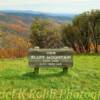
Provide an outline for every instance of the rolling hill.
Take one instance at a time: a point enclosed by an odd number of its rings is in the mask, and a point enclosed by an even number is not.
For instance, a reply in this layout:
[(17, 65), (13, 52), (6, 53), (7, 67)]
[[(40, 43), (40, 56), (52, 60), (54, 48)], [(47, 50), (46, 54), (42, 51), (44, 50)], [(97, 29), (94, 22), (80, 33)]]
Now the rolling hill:
[(47, 14), (43, 13), (30, 11), (0, 11), (0, 31), (2, 31), (8, 33), (17, 33), (18, 35), (27, 36), (28, 31), (30, 30), (30, 26), (32, 23), (34, 19), (35, 18), (37, 17), (45, 19), (49, 19), (53, 20), (57, 22), (66, 22), (70, 23), (72, 20), (74, 16), (74, 14), (65, 14), (67, 15), (59, 14), (51, 14), (45, 13)]
[[(6, 44), (9, 42), (5, 40), (9, 39), (8, 38), (8, 36), (10, 40), (10, 35), (12, 38), (12, 35), (17, 37), (18, 38), (28, 39), (30, 30), (30, 27), (34, 19), (37, 17), (45, 19), (49, 19), (54, 21), (58, 23), (63, 23), (68, 22), (66, 23), (71, 23), (72, 20), (74, 16), (74, 14), (65, 14), (67, 15), (61, 14), (55, 14), (43, 13), (39, 12), (27, 11), (0, 11), (0, 37), (0, 41), (4, 44), (2, 44), (4, 47), (6, 41)], [(3, 39), (1, 39), (2, 38), (3, 36)], [(3, 40), (4, 42), (2, 42)]]

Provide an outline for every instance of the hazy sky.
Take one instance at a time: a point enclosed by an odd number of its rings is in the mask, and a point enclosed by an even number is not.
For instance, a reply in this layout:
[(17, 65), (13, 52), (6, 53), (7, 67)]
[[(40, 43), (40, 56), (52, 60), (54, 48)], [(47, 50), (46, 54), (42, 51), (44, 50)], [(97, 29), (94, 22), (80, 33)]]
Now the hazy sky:
[(80, 13), (88, 10), (95, 9), (100, 9), (100, 0), (0, 0), (0, 10), (30, 10), (43, 12), (58, 13)]

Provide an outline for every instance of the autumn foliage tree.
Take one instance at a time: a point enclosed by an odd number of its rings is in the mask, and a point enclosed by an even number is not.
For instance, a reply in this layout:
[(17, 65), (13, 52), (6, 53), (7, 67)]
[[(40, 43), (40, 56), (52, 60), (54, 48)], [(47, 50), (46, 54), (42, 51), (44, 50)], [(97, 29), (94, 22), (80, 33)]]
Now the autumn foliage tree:
[(62, 38), (60, 33), (61, 31), (61, 25), (57, 23), (50, 20), (46, 20), (38, 18), (36, 18), (32, 25), (31, 29), (30, 42), (31, 42), (33, 46), (39, 46), (41, 48), (59, 48), (63, 46), (63, 44), (61, 40), (61, 38)]

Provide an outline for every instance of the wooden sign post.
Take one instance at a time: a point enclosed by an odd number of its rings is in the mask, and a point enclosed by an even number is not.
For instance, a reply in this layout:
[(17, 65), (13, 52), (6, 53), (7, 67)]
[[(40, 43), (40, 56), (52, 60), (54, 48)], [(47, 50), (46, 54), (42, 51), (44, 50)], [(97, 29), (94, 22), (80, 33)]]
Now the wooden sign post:
[(67, 72), (68, 68), (73, 66), (73, 52), (70, 48), (66, 47), (58, 49), (41, 49), (38, 47), (33, 48), (29, 49), (29, 67), (30, 65), (33, 69), (34, 67), (34, 72), (37, 73), (39, 73), (39, 67), (43, 68), (44, 67), (48, 68), (51, 67), (49, 68), (53, 67), (51, 68), (56, 67), (63, 68), (63, 72)]

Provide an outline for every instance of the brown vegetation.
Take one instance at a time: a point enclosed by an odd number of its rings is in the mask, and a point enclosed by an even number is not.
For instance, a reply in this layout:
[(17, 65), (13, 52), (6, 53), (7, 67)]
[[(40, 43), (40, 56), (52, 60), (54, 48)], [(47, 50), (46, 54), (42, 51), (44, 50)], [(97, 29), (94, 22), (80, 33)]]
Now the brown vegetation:
[(27, 52), (28, 54), (27, 49), (23, 48), (22, 48), (0, 48), (0, 58), (18, 58), (27, 56)]

